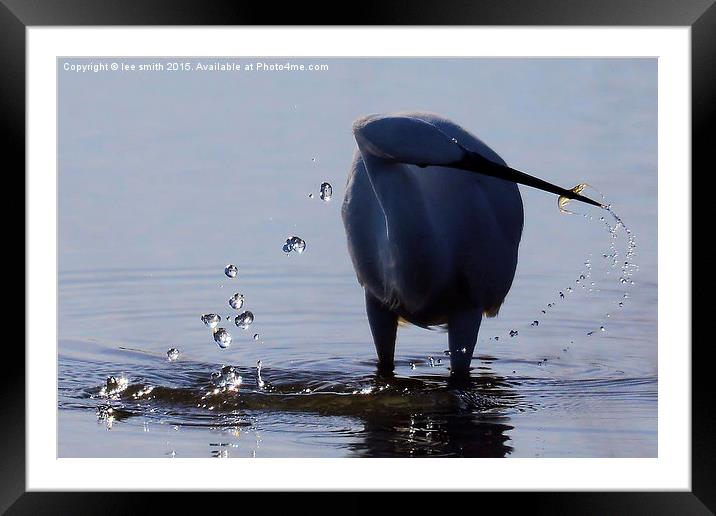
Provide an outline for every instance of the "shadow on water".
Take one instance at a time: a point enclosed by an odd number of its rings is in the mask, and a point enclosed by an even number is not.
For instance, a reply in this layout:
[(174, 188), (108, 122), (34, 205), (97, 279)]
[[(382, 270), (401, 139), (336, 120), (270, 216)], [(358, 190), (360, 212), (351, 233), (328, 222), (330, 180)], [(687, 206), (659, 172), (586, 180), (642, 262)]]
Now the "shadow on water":
[[(188, 362), (174, 364), (170, 376), (163, 367), (152, 368), (149, 363), (133, 370), (126, 389), (108, 396), (102, 389), (103, 378), (110, 370), (111, 364), (88, 364), (72, 359), (60, 359), (61, 409), (94, 409), (99, 416), (106, 416), (106, 408), (111, 407), (115, 416), (108, 423), (125, 422), (135, 417), (161, 424), (210, 429), (258, 426), (268, 430), (277, 414), (314, 414), (319, 422), (323, 418), (345, 418), (351, 423), (340, 431), (342, 439), (337, 453), (368, 457), (504, 457), (512, 452), (507, 433), (512, 429), (508, 413), (525, 405), (511, 383), (489, 371), (474, 371), (468, 382), (451, 382), (445, 374), (416, 376), (350, 375), (345, 372), (325, 370), (310, 371), (264, 368), (265, 385), (259, 389), (254, 368), (236, 368), (243, 380), (239, 390), (216, 387), (209, 379), (212, 366)], [(87, 371), (91, 368), (96, 378), (88, 382)]]

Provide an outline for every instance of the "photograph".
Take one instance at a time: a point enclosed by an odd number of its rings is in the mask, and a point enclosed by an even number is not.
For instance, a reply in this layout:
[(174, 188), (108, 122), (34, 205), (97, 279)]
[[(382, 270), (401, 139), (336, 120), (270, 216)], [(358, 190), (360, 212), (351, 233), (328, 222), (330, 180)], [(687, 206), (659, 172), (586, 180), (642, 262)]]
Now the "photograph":
[(57, 258), (58, 262), (57, 447), (59, 458), (103, 457), (228, 458), (506, 457), (653, 458), (658, 456), (657, 58), (113, 57), (57, 57)]

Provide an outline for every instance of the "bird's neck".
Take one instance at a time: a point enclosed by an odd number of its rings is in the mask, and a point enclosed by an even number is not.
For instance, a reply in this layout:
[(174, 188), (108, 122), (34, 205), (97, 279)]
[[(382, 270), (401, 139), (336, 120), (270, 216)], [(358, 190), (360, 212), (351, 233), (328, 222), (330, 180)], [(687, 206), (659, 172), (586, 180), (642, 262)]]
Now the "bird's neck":
[(384, 251), (389, 254), (385, 263), (392, 263), (398, 266), (404, 266), (406, 262), (429, 261), (429, 255), (437, 250), (434, 245), (435, 233), (434, 224), (429, 215), (421, 185), (410, 166), (398, 163), (388, 163), (370, 155), (365, 161), (366, 168), (372, 187), (384, 216), (386, 245)]

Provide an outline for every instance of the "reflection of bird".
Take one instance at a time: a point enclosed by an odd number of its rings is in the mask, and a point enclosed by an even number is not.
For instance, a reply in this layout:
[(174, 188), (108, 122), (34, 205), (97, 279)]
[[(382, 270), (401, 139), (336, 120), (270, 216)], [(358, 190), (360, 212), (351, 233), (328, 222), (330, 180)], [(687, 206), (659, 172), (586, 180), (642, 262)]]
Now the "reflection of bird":
[(399, 319), (421, 326), (447, 325), (452, 373), (468, 373), (483, 314), (495, 316), (512, 285), (523, 224), (523, 206), (517, 182), (599, 206), (595, 201), (510, 168), (495, 152), (475, 137), (449, 120), (432, 114), (410, 113), (393, 115), (370, 115), (355, 121), (353, 131), (358, 147), (349, 175), (342, 213), (350, 254), (359, 281), (365, 289), (366, 309), (381, 369), (392, 370), (397, 326)]

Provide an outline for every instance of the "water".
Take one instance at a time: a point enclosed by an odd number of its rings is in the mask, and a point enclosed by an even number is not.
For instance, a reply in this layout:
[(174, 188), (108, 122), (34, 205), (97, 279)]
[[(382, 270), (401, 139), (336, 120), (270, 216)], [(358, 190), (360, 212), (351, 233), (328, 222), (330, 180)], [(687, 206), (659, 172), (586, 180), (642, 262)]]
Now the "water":
[[(657, 453), (656, 63), (651, 60), (515, 60), (454, 60), (331, 60), (331, 71), (322, 77), (299, 75), (145, 75), (60, 74), (59, 275), (59, 454), (63, 457), (455, 457), (654, 457)], [(362, 113), (418, 108), (440, 112), (479, 134), (514, 167), (567, 187), (583, 180), (600, 189), (627, 226), (610, 231), (617, 223), (608, 212), (572, 201), (568, 207), (574, 215), (561, 215), (554, 196), (524, 188), (525, 226), (514, 285), (498, 317), (482, 323), (469, 383), (449, 380), (446, 334), (408, 326), (399, 328), (395, 377), (379, 377), (361, 289), (353, 275), (340, 219), (340, 202), (354, 147), (349, 126)], [(221, 350), (214, 342), (221, 319), (217, 313), (234, 290), (243, 292), (257, 318), (249, 331), (235, 331), (229, 347)], [(275, 244), (297, 233), (312, 249), (291, 260)], [(305, 194), (323, 182), (331, 183), (334, 203), (317, 202)], [(236, 278), (224, 273), (225, 264), (236, 264)], [(176, 360), (168, 360), (170, 347), (182, 351)], [(193, 105), (191, 110), (170, 109), (177, 104)], [(253, 102), (238, 102), (238, 91)]]

